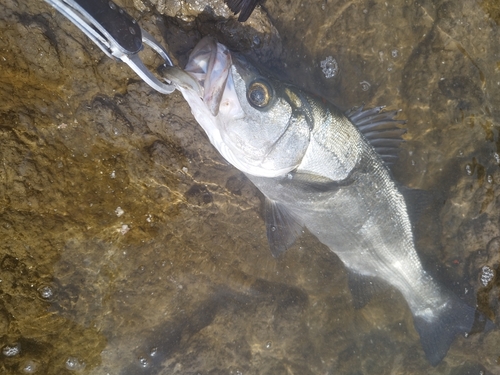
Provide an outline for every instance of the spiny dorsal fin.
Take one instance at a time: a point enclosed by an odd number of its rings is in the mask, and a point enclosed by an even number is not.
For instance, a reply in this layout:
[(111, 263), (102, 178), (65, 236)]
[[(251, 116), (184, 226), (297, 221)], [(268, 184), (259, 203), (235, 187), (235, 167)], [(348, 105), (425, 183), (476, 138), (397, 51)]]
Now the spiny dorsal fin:
[(245, 22), (249, 17), (260, 0), (224, 0), (225, 2), (234, 14), (238, 14), (240, 12), (238, 19), (239, 22)]
[(303, 225), (299, 221), (285, 206), (281, 204), (266, 198), (265, 205), (265, 219), (267, 236), (271, 252), (274, 257), (278, 257), (282, 253), (292, 246), (295, 241), (301, 233)]
[(394, 119), (400, 111), (393, 111), (381, 112), (385, 107), (381, 106), (365, 110), (362, 106), (347, 111), (345, 115), (360, 131), (380, 156), (387, 166), (392, 166), (398, 158), (399, 146), (403, 141), (402, 136), (406, 132), (406, 128), (401, 128), (397, 125), (405, 124), (407, 121)]

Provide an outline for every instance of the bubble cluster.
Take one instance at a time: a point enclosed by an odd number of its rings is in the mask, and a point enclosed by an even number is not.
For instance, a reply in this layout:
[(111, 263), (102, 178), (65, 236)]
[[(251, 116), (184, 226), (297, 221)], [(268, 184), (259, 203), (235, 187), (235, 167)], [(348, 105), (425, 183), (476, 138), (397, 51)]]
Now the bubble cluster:
[(472, 171), (472, 166), (469, 164), (468, 163), (465, 167), (466, 173), (468, 176), (471, 176), (473, 172)]
[(142, 356), (138, 358), (139, 364), (142, 368), (147, 368), (149, 365), (148, 359), (145, 357)]
[(494, 277), (494, 272), (491, 268), (487, 266), (483, 266), (482, 268), (481, 279), (481, 283), (486, 287)]
[(17, 343), (16, 343), (12, 345), (7, 345), (3, 347), (2, 352), (4, 356), (9, 357), (13, 357), (19, 354), (20, 352), (20, 345)]
[(322, 69), (323, 73), (327, 79), (332, 78), (338, 73), (339, 69), (337, 61), (331, 56), (327, 56), (326, 59), (320, 62), (320, 65)]

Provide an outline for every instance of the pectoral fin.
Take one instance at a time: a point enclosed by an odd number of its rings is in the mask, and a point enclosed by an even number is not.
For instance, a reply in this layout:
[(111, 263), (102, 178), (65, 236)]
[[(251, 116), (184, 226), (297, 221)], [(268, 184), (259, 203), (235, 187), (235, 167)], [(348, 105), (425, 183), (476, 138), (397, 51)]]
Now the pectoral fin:
[(339, 188), (347, 186), (353, 183), (354, 180), (349, 176), (345, 179), (341, 181), (335, 181), (327, 177), (310, 172), (306, 171), (298, 171), (289, 173), (288, 177), (281, 182), (284, 185), (293, 183), (295, 187), (297, 187), (305, 191), (315, 192), (319, 193), (328, 192), (333, 192), (338, 190)]
[(266, 198), (265, 207), (265, 217), (267, 236), (271, 252), (274, 257), (277, 257), (290, 247), (291, 247), (300, 234), (303, 226), (300, 222), (284, 205)]

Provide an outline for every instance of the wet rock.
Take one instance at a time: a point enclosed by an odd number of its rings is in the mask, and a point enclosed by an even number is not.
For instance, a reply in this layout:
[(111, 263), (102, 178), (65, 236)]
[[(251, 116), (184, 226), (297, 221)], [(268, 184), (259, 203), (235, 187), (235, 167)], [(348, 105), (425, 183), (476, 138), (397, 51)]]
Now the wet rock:
[[(468, 360), (474, 370), (498, 372), (498, 331), (457, 341), (441, 367), (431, 368), (424, 359), (403, 298), (392, 290), (375, 297), (360, 311), (353, 310), (344, 270), (338, 259), (307, 233), (278, 261), (270, 257), (256, 189), (215, 152), (179, 94), (160, 95), (143, 83), (129, 68), (106, 57), (82, 33), (44, 2), (17, 2), (5, 0), (0, 3), (0, 207), (0, 267), (1, 273), (0, 347), (20, 342), (21, 354), (0, 360), (1, 373), (67, 374), (72, 372), (121, 374), (145, 364), (144, 373), (316, 374), (323, 373), (371, 374), (390, 371), (411, 374), (450, 373)], [(498, 30), (476, 2), (372, 2), (364, 4), (345, 1), (313, 2), (306, 7), (304, 1), (267, 1), (243, 24), (238, 23), (222, 1), (125, 1), (119, 2), (183, 64), (195, 43), (209, 33), (294, 82), (347, 109), (361, 103), (402, 108), (409, 131), (394, 173), (401, 184), (442, 192), (443, 198), (434, 207), (439, 225), (428, 222), (435, 235), (418, 239), (449, 280), (483, 292), (480, 303), (494, 319), (498, 308), (498, 276), (481, 285), (482, 267), (487, 266), (498, 275), (499, 233), (498, 193), (499, 111), (500, 92), (497, 83)], [(328, 56), (334, 56), (339, 68), (336, 76), (330, 80), (323, 75), (321, 63)], [(141, 53), (152, 70), (162, 61), (147, 48)], [(118, 217), (117, 206), (126, 213)]]
[(197, 206), (208, 204), (213, 202), (213, 197), (209, 190), (208, 190), (206, 186), (196, 184), (192, 186), (185, 194), (186, 200), (191, 204), (199, 205)]

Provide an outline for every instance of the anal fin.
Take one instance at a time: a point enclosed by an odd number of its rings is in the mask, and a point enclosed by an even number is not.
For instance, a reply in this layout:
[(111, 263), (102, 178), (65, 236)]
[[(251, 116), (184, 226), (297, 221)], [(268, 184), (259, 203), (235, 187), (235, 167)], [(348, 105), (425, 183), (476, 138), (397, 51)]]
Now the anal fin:
[(366, 305), (371, 299), (375, 294), (379, 293), (382, 289), (381, 281), (374, 277), (364, 276), (354, 272), (348, 271), (348, 285), (351, 292), (353, 304), (355, 309), (360, 309)]

